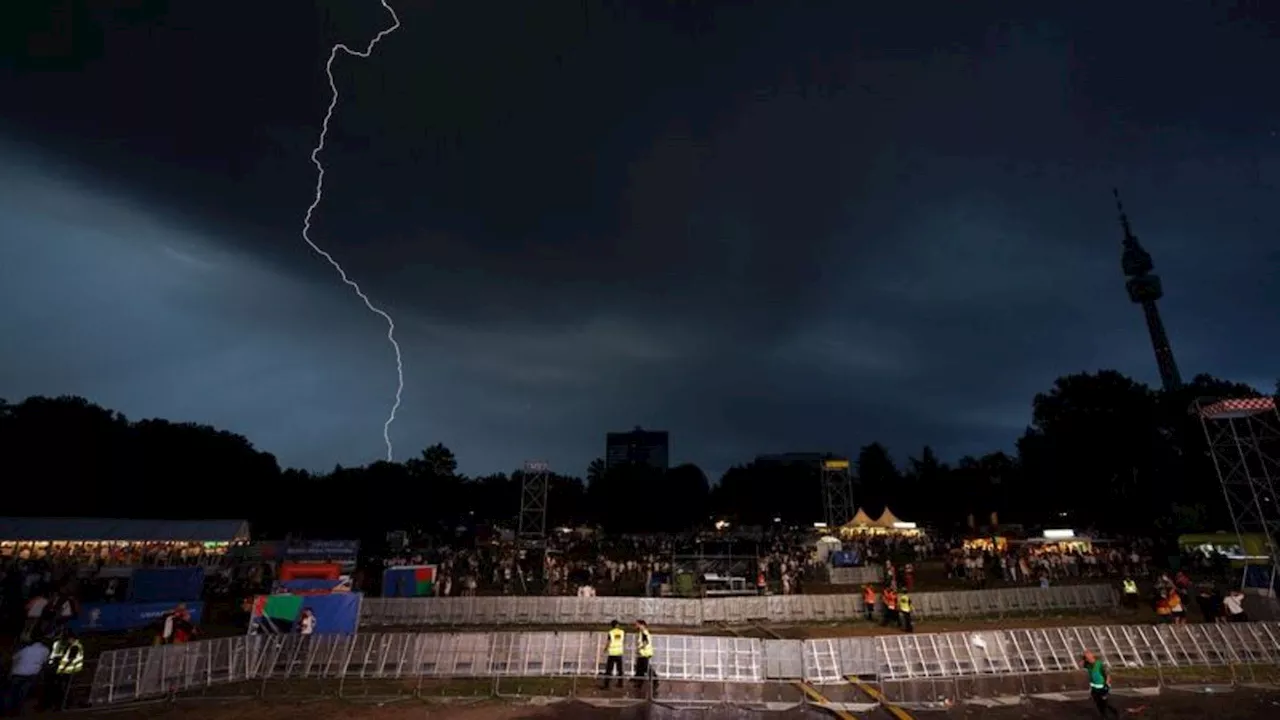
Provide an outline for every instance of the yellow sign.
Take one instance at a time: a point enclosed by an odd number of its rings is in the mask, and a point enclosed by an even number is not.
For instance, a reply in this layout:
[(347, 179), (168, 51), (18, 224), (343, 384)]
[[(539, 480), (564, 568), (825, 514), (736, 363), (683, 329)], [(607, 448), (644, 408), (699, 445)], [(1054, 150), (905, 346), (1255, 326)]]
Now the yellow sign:
[(832, 470), (847, 469), (851, 466), (849, 460), (824, 460), (823, 465), (824, 469)]

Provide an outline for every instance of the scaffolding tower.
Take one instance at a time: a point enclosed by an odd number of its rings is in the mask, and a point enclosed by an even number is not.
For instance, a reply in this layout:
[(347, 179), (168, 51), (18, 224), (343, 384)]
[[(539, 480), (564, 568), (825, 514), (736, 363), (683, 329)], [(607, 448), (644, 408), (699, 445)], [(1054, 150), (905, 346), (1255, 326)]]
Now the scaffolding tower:
[[(1245, 549), (1244, 534), (1259, 533), (1265, 536), (1269, 560), (1266, 587), (1269, 592), (1274, 590), (1280, 563), (1280, 542), (1280, 499), (1277, 495), (1280, 478), (1280, 420), (1275, 397), (1239, 399), (1197, 399), (1191, 410), (1199, 417), (1241, 549)], [(1243, 586), (1248, 575), (1244, 573), (1241, 580)]]
[(842, 526), (851, 520), (855, 512), (849, 459), (823, 459), (821, 466), (821, 483), (823, 498), (824, 521), (829, 529), (833, 530)]
[(521, 500), (517, 531), (518, 539), (527, 546), (540, 546), (544, 543), (546, 535), (548, 489), (550, 472), (548, 463), (541, 461), (525, 461), (521, 479)]

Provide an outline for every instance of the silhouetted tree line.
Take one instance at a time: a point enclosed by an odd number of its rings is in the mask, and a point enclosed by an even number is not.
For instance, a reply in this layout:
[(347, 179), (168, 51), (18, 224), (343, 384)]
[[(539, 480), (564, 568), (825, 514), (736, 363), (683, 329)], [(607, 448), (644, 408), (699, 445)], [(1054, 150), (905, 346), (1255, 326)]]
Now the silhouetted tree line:
[[(279, 466), (273, 455), (257, 450), (242, 436), (203, 425), (155, 420), (134, 421), (77, 397), (33, 397), (15, 405), (0, 401), (0, 460), (10, 499), (5, 514), (173, 518), (248, 518), (261, 533), (376, 538), (392, 528), (440, 531), (483, 525), (514, 527), (519, 508), (521, 472), (471, 477), (460, 475), (453, 452), (436, 443), (403, 463), (378, 462), (362, 467), (338, 467), (323, 476)], [(994, 511), (1004, 523), (1092, 526), (1114, 531), (1217, 529), (1229, 527), (1222, 496), (1199, 422), (1187, 409), (1196, 397), (1247, 397), (1261, 395), (1255, 389), (1202, 375), (1175, 393), (1157, 392), (1114, 371), (1064, 376), (1034, 399), (1032, 422), (1018, 441), (1016, 455), (997, 452), (944, 464), (927, 445), (899, 466), (882, 443), (866, 444), (854, 458), (856, 502), (874, 516), (887, 504), (900, 517), (942, 528), (962, 528), (970, 515), (983, 525)], [(549, 480), (549, 525), (596, 523), (616, 532), (684, 530), (719, 516), (740, 524), (809, 524), (821, 517), (820, 478), (813, 466), (756, 461), (729, 469), (713, 487), (699, 467), (686, 464), (661, 472), (641, 465), (609, 468), (596, 459), (581, 478), (555, 474)]]

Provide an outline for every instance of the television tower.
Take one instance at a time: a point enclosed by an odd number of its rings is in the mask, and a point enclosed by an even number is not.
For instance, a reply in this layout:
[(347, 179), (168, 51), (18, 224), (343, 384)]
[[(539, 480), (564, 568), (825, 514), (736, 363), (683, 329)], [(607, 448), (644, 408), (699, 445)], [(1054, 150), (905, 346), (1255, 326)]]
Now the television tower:
[(1142, 305), (1164, 391), (1172, 391), (1182, 386), (1182, 380), (1156, 303), (1163, 295), (1161, 282), (1158, 275), (1153, 274), (1154, 264), (1151, 256), (1141, 245), (1132, 231), (1117, 190), (1112, 189), (1124, 234), (1122, 260), (1122, 268), (1126, 279), (1126, 286), (1131, 302)]

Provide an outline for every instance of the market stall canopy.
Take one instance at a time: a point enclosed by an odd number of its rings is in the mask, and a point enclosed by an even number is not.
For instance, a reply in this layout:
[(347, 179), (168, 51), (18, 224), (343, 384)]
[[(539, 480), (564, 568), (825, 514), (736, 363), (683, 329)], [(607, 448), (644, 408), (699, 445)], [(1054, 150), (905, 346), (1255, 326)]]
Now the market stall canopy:
[(874, 525), (874, 521), (867, 515), (863, 509), (859, 508), (856, 512), (855, 515), (844, 527), (864, 527)]
[(245, 520), (168, 520), (93, 518), (7, 518), (0, 518), (0, 542), (29, 542), (52, 541), (83, 542), (196, 542), (236, 543), (249, 541), (249, 523)]
[(892, 512), (887, 506), (884, 511), (874, 524), (886, 528), (895, 528), (901, 522)]

